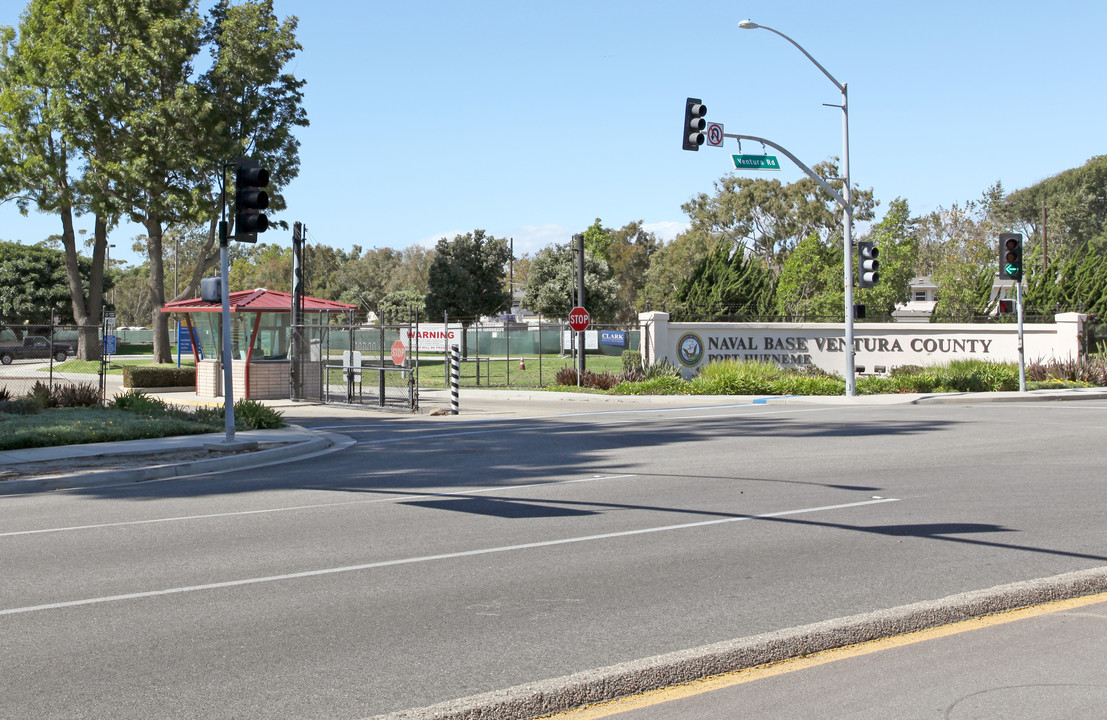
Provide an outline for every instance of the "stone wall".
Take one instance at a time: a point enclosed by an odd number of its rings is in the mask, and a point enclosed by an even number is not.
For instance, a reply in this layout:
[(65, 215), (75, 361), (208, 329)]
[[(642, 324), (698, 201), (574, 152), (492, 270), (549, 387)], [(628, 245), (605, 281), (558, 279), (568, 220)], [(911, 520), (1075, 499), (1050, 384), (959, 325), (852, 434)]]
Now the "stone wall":
[[(641, 313), (640, 320), (649, 326), (647, 356), (653, 359), (667, 358), (683, 370), (686, 377), (694, 375), (701, 366), (713, 360), (730, 359), (765, 360), (787, 367), (816, 366), (824, 370), (845, 375), (846, 349), (843, 323), (673, 323), (666, 312)], [(970, 358), (998, 362), (1017, 362), (1019, 357), (1017, 325), (1013, 323), (983, 324), (950, 324), (854, 323), (855, 365), (858, 373), (883, 374), (900, 365), (938, 365), (952, 360)], [(1074, 358), (1080, 355), (1085, 315), (1067, 313), (1056, 316), (1055, 323), (1024, 324), (1025, 361)]]

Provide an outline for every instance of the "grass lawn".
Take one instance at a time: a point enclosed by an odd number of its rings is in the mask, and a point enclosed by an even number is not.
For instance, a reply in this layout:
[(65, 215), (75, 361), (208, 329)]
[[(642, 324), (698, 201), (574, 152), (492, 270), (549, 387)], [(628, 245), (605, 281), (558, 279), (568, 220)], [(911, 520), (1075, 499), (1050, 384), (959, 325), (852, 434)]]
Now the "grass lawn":
[(50, 408), (34, 415), (16, 415), (0, 413), (0, 451), (24, 448), (116, 441), (218, 432), (223, 427), (221, 419), (218, 423), (208, 423), (166, 415), (153, 417), (113, 408), (99, 407)]
[[(100, 361), (69, 360), (63, 363), (55, 364), (53, 368), (54, 372), (65, 372), (90, 374), (97, 375), (100, 370)], [(106, 365), (107, 374), (116, 375), (122, 375), (124, 366), (156, 366), (150, 359), (122, 359), (120, 360), (113, 360)], [(194, 361), (190, 358), (186, 359), (182, 357), (181, 367), (194, 367)], [(159, 364), (158, 367), (176, 367), (176, 362), (168, 364)], [(44, 369), (39, 372), (48, 372), (48, 369)]]
[[(543, 355), (540, 361), (537, 356), (525, 358), (525, 370), (519, 370), (520, 359), (516, 357), (509, 361), (502, 359), (480, 360), (479, 387), (546, 387), (555, 385), (556, 373), (562, 368), (576, 366), (572, 357), (561, 357), (554, 355)], [(443, 388), (447, 386), (445, 361), (441, 359), (420, 359), (419, 364), (419, 383), (421, 387), (434, 388)], [(616, 375), (622, 371), (622, 359), (618, 356), (586, 355), (586, 370), (597, 373), (610, 372)], [(461, 362), (459, 384), (463, 387), (477, 387), (477, 362), (471, 360)]]

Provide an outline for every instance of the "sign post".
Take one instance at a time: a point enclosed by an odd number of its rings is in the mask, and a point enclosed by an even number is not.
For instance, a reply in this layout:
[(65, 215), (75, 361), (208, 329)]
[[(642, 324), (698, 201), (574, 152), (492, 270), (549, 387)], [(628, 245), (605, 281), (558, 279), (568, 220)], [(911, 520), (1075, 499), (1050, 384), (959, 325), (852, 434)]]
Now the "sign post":
[(569, 322), (570, 328), (576, 333), (579, 357), (578, 370), (578, 388), (581, 384), (581, 377), (584, 371), (584, 332), (588, 327), (590, 323), (590, 314), (584, 307), (578, 306), (573, 308), (569, 315)]

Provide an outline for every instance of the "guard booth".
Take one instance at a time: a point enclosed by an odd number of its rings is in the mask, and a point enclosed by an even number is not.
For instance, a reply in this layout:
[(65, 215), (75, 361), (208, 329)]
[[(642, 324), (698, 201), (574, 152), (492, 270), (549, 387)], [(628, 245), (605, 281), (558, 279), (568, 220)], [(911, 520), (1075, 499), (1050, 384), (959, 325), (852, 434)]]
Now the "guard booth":
[[(289, 399), (291, 394), (292, 297), (290, 293), (261, 289), (229, 293), (233, 395), (234, 399)], [(160, 312), (177, 314), (191, 335), (193, 356), (196, 364), (196, 395), (201, 398), (223, 397), (222, 349), (220, 343), (222, 324), (222, 302), (210, 302), (196, 298), (167, 303)], [(308, 297), (304, 297), (303, 329), (326, 328), (332, 316), (346, 314), (356, 310), (356, 305)], [(303, 372), (304, 392), (310, 395), (322, 394), (323, 358), (317, 340), (307, 340), (313, 345), (301, 353), (305, 360), (297, 365)], [(309, 339), (323, 333), (305, 333)]]

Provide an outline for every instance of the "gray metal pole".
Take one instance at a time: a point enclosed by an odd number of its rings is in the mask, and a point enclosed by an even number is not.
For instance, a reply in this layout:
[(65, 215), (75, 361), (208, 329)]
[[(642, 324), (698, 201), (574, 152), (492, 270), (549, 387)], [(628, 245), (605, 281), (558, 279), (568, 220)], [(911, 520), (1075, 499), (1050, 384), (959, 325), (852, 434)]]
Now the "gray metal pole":
[[(585, 280), (584, 234), (578, 234), (574, 236), (578, 253), (577, 281), (578, 289), (578, 307), (585, 308), (585, 290), (584, 286)], [(581, 383), (581, 378), (586, 369), (584, 331), (580, 331), (578, 335), (578, 387)]]
[[(848, 134), (848, 96), (846, 84), (841, 83), (820, 64), (810, 53), (794, 40), (785, 34), (773, 28), (758, 24), (748, 19), (738, 22), (739, 27), (746, 29), (764, 29), (781, 37), (798, 49), (832, 82), (842, 95), (843, 131), (843, 172), (845, 183), (844, 199), (843, 234), (844, 279), (845, 341), (847, 346), (846, 359), (846, 396), (855, 396), (855, 374), (852, 272), (852, 206), (850, 200), (849, 151)], [(830, 193), (838, 199), (837, 193)]]
[(1025, 352), (1024, 349), (1024, 329), (1023, 325), (1024, 319), (1022, 291), (1022, 281), (1020, 277), (1016, 282), (1017, 331), (1018, 335), (1019, 377), (1019, 388), (1020, 392), (1026, 392)]
[(231, 331), (229, 297), (229, 270), (227, 225), (225, 221), (221, 221), (219, 226), (220, 238), (221, 286), (222, 320), (222, 353), (225, 417), (225, 442), (229, 444), (234, 441), (235, 425), (233, 391), (233, 378), (231, 348)]
[(843, 196), (846, 202), (843, 212), (843, 230), (844, 292), (846, 358), (846, 386), (845, 393), (848, 398), (856, 395), (854, 331), (852, 272), (853, 253), (852, 244), (852, 212), (849, 157), (848, 104), (847, 85), (841, 84), (843, 129), (843, 174), (845, 182)]

